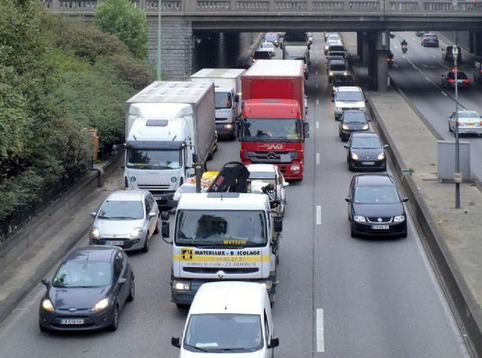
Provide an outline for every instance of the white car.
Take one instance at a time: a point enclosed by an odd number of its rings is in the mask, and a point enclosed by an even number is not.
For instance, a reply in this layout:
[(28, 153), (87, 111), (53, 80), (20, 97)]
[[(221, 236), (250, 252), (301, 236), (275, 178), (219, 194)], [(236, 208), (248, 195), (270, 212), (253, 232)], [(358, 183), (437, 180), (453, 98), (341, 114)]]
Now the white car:
[(356, 86), (344, 86), (342, 87), (334, 87), (332, 102), (334, 103), (334, 112), (335, 120), (339, 120), (339, 119), (343, 113), (343, 111), (349, 109), (366, 111), (366, 101), (364, 96), (363, 91), (360, 87)]
[(149, 249), (150, 241), (153, 235), (159, 232), (159, 217), (160, 211), (158, 205), (153, 196), (149, 191), (143, 190), (117, 190), (110, 194), (104, 201), (99, 210), (91, 213), (94, 218), (93, 224), (89, 234), (89, 243), (96, 245), (111, 245), (118, 246), (127, 251), (141, 250), (146, 253)]
[(285, 188), (290, 184), (285, 181), (284, 177), (278, 166), (271, 164), (248, 164), (246, 167), (250, 173), (249, 178), (250, 185), (248, 191), (255, 193), (264, 193), (262, 189), (271, 184), (273, 188), (268, 194), (270, 197), (270, 201), (279, 215), (284, 216), (286, 205), (286, 193)]
[(274, 337), (274, 327), (269, 296), (265, 286), (255, 282), (231, 281), (206, 282), (200, 287), (195, 296), (188, 313), (182, 339), (174, 337), (170, 340), (173, 346), (180, 348), (180, 358), (199, 357), (230, 357), (241, 358), (253, 357), (264, 358), (273, 357), (273, 349), (279, 345), (279, 339)]
[(276, 48), (274, 44), (271, 42), (266, 41), (266, 42), (261, 43), (259, 47), (259, 50), (264, 51), (266, 51), (265, 50), (269, 52), (271, 57), (275, 56), (276, 52)]
[[(482, 119), (476, 111), (462, 110), (458, 112), (458, 130), (459, 134), (475, 134), (482, 135)], [(454, 133), (454, 137), (457, 134), (455, 133), (456, 127), (456, 112), (453, 112), (448, 119), (448, 125), (449, 131)]]

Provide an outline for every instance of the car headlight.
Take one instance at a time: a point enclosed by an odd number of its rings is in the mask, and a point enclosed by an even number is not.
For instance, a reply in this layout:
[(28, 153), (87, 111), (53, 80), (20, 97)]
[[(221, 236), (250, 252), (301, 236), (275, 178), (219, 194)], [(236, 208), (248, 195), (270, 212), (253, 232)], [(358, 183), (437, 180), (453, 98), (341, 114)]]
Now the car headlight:
[(346, 70), (343, 74), (345, 75), (343, 76), (347, 76), (348, 74), (348, 72)]
[(342, 127), (343, 130), (349, 130), (349, 126), (345, 124), (343, 124)]
[(385, 157), (385, 155), (382, 151), (382, 153), (378, 155), (378, 160), (383, 160)]
[(134, 229), (130, 232), (129, 237), (132, 238), (137, 238), (141, 235), (142, 231), (142, 228), (139, 227)]
[(108, 306), (109, 308), (109, 300), (108, 298), (104, 298), (96, 303), (92, 309), (92, 311), (100, 311), (106, 309)]
[(367, 124), (363, 126), (362, 129), (363, 130), (368, 130), (369, 129), (369, 125)]
[(401, 222), (405, 221), (405, 216), (403, 215), (399, 215), (394, 217), (394, 222)]
[(190, 281), (178, 280), (173, 280), (172, 284), (172, 288), (179, 291), (185, 291), (190, 290)]
[(354, 221), (357, 222), (366, 222), (366, 220), (364, 216), (355, 215), (353, 218)]
[(44, 298), (41, 304), (41, 307), (46, 311), (50, 312), (54, 312), (55, 310), (55, 309), (52, 303), (49, 299), (45, 298), (45, 300)]
[(227, 129), (232, 129), (233, 127), (233, 125), (231, 124), (226, 124), (225, 127)]
[(331, 70), (329, 73), (329, 76), (333, 76), (333, 72)]
[(92, 227), (91, 233), (91, 237), (94, 239), (98, 239), (100, 236), (100, 230), (98, 228), (94, 227), (93, 229)]
[(359, 156), (355, 153), (351, 153), (351, 156), (353, 160), (358, 160), (359, 158)]

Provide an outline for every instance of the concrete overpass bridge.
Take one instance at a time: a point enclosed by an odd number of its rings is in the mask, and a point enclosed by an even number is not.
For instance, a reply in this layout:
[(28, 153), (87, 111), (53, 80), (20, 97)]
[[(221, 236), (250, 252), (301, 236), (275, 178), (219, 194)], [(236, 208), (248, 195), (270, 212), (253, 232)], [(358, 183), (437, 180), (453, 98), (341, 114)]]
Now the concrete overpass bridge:
[[(241, 34), (261, 32), (298, 30), (315, 32), (328, 31), (356, 32), (358, 36), (358, 55), (369, 67), (373, 79), (372, 87), (383, 91), (386, 87), (386, 52), (389, 48), (389, 31), (411, 31), (423, 29), (443, 31), (470, 31), (470, 51), (482, 55), (482, 3), (477, 0), (466, 1), (414, 0), (132, 0), (133, 6), (145, 10), (150, 24), (150, 40), (151, 58), (155, 59), (157, 51), (158, 25), (159, 15), (161, 15), (161, 40), (163, 79), (178, 79), (185, 78), (196, 69), (195, 56), (197, 49), (203, 38), (224, 37), (222, 42), (226, 52), (238, 53), (246, 43)], [(71, 16), (82, 16), (88, 19), (93, 16), (95, 9), (103, 0), (39, 0), (44, 7), (54, 12)]]

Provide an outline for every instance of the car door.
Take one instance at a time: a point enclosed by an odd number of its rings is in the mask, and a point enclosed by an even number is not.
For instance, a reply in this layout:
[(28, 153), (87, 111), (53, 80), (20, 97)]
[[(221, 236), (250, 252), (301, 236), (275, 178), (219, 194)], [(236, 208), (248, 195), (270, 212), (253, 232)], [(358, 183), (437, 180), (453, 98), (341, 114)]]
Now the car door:
[(348, 193), (348, 198), (350, 198), (350, 200), (347, 204), (348, 217), (349, 221), (352, 221), (353, 213), (353, 202), (355, 187), (355, 176), (354, 176), (351, 181)]
[[(118, 304), (122, 307), (126, 301), (127, 297), (129, 293), (130, 280), (129, 273), (130, 275), (129, 269), (127, 263), (127, 258), (123, 253), (119, 251), (115, 256), (114, 269), (114, 277), (117, 277), (116, 283), (118, 286)], [(123, 283), (118, 283), (121, 278), (127, 280)]]
[(147, 193), (143, 198), (146, 212), (147, 232), (147, 239), (149, 239), (153, 234), (155, 230), (155, 226), (157, 222), (157, 216), (151, 217), (150, 214), (153, 209), (153, 203), (150, 199), (150, 197)]

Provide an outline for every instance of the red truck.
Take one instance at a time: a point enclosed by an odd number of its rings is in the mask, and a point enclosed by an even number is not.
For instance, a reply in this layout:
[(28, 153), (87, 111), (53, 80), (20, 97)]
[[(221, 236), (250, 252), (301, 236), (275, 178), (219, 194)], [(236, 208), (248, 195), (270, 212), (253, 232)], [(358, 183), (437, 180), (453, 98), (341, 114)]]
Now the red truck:
[(304, 64), (302, 60), (258, 60), (241, 76), (243, 103), (242, 118), (240, 122), (238, 137), (241, 143), (240, 158), (243, 164), (262, 163), (269, 163), (276, 164), (282, 172), (286, 180), (302, 180), (304, 165), (304, 140), (308, 137), (309, 125), (305, 121)]

